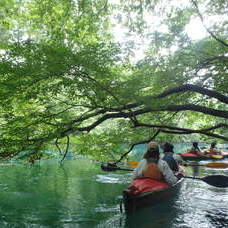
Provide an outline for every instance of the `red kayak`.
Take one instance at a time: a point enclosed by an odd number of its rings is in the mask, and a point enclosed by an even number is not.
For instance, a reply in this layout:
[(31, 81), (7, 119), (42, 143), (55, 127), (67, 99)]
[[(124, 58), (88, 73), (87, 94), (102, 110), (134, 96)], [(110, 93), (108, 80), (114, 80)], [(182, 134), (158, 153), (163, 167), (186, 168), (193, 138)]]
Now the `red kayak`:
[(221, 155), (210, 155), (209, 157), (205, 157), (198, 155), (194, 153), (188, 152), (184, 153), (180, 153), (179, 155), (185, 160), (195, 160), (193, 161), (199, 160), (197, 161), (202, 160), (211, 160), (211, 159), (215, 160), (219, 159), (228, 158), (228, 152), (222, 152)]
[(185, 178), (180, 179), (175, 185), (171, 186), (166, 183), (163, 181), (159, 181), (149, 178), (139, 178), (134, 180), (133, 180), (127, 189), (123, 191), (123, 197), (124, 205), (126, 213), (131, 213), (139, 209), (144, 207), (153, 205), (170, 198), (176, 194), (179, 191), (182, 181)]

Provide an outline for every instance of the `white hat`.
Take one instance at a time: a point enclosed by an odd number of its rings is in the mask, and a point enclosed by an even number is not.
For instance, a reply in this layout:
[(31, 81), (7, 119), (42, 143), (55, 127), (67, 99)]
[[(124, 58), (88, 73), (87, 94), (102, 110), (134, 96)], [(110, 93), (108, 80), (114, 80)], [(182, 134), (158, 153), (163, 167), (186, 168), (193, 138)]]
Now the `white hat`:
[(147, 148), (150, 149), (157, 149), (158, 148), (158, 144), (156, 142), (152, 141), (148, 143)]

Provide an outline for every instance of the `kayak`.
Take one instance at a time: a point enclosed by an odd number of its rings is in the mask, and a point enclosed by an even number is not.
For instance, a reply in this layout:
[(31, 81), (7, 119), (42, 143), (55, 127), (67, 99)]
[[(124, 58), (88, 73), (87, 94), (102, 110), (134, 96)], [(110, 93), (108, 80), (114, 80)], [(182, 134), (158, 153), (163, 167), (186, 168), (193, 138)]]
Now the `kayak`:
[(126, 214), (127, 213), (131, 213), (139, 209), (149, 206), (155, 205), (161, 202), (171, 198), (176, 195), (179, 190), (181, 186), (181, 184), (184, 178), (180, 179), (174, 186), (169, 185), (163, 181), (160, 181), (149, 178), (139, 178), (132, 181), (128, 188), (123, 191), (123, 201)]
[(192, 160), (196, 161), (205, 160), (216, 160), (226, 158), (228, 158), (228, 152), (222, 152), (221, 155), (212, 155), (209, 157), (205, 157), (198, 155), (194, 153), (188, 152), (184, 153), (180, 153), (179, 155), (184, 159), (182, 160)]

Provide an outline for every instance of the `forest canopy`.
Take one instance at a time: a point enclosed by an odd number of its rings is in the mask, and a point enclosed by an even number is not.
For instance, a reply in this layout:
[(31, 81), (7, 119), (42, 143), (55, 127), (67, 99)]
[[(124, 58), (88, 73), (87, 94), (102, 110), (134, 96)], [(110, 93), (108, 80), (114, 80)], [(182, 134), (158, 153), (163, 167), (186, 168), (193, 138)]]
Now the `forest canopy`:
[[(209, 142), (215, 139), (223, 143), (228, 142), (228, 105), (228, 34), (227, 1), (201, 0), (184, 0), (181, 5), (175, 0), (171, 1), (165, 0), (147, 1), (121, 0), (117, 1), (107, 0), (1, 0), (0, 5), (0, 111), (0, 155), (2, 159), (13, 157), (22, 151), (28, 151), (33, 154), (49, 148), (59, 142), (74, 145), (78, 154), (89, 155), (98, 158), (114, 158), (125, 151), (120, 149), (120, 145), (130, 146), (137, 143), (147, 142), (156, 135), (156, 140), (161, 142), (166, 140), (179, 141), (203, 140)], [(194, 20), (206, 34), (202, 38), (192, 39), (193, 35), (201, 32), (196, 25), (188, 29)], [(138, 54), (144, 50), (143, 56)]]

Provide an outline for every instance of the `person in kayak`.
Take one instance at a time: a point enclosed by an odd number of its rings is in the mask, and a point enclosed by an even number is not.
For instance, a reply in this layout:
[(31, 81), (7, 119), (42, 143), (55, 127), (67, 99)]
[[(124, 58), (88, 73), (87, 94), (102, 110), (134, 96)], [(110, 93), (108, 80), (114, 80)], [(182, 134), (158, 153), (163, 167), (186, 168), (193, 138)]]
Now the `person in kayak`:
[(133, 174), (133, 179), (145, 177), (148, 177), (153, 179), (162, 181), (163, 180), (169, 184), (171, 185), (175, 184), (178, 180), (178, 177), (176, 177), (166, 162), (162, 159), (160, 159), (159, 147), (157, 143), (155, 142), (149, 142), (148, 145), (147, 151), (144, 155), (144, 159), (139, 162), (138, 166), (134, 169)]
[(188, 149), (188, 152), (193, 153), (200, 156), (204, 156), (206, 155), (202, 152), (201, 151), (198, 145), (198, 142), (194, 142), (192, 143), (192, 147), (189, 151)]
[(180, 165), (188, 166), (186, 165), (188, 165), (179, 155), (174, 153), (174, 145), (168, 142), (166, 142), (163, 146), (163, 152), (164, 154), (162, 158), (168, 165), (172, 171), (173, 171), (176, 176), (180, 175), (180, 178), (182, 174), (183, 175), (184, 170), (182, 169)]
[(221, 155), (221, 152), (217, 150), (219, 149), (216, 148), (217, 143), (216, 142), (212, 142), (209, 150), (205, 152), (207, 153), (205, 154), (212, 155)]

